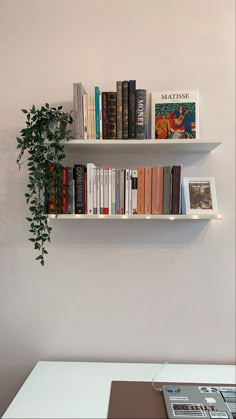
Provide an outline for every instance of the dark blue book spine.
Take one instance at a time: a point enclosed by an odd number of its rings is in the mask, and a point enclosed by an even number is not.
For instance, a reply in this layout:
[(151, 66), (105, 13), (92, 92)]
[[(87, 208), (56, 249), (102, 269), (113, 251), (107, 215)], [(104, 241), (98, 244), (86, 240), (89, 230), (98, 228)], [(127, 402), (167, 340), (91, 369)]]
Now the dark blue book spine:
[(78, 165), (74, 165), (74, 186), (75, 206), (75, 214), (84, 214), (85, 212), (85, 187), (84, 176), (86, 169), (85, 165), (79, 164)]
[(73, 214), (74, 212), (74, 189), (73, 172), (73, 168), (71, 167), (66, 167), (66, 177), (67, 181), (66, 192), (67, 199), (66, 206), (66, 213), (69, 214)]

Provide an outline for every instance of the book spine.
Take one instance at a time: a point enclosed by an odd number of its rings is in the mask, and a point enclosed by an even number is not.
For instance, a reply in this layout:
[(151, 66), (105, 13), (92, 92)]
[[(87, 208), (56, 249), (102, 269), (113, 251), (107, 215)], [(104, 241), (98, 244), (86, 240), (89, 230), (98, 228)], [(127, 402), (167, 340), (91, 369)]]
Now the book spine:
[(125, 184), (124, 173), (124, 169), (120, 169), (120, 214), (124, 214), (125, 210)]
[(100, 139), (104, 138), (103, 137), (102, 122), (102, 104), (101, 91), (99, 94), (99, 110), (100, 110), (99, 115), (99, 119), (100, 135)]
[(84, 139), (88, 139), (88, 96), (89, 95), (85, 94), (83, 96), (83, 111), (84, 127)]
[(111, 214), (116, 214), (116, 206), (115, 208), (116, 202), (116, 170), (117, 169), (113, 168), (110, 170), (112, 171), (111, 178), (112, 187), (111, 194)]
[(120, 169), (115, 169), (115, 214), (120, 214)]
[(82, 83), (78, 83), (78, 112), (79, 124), (79, 128), (78, 137), (75, 138), (83, 139), (84, 137), (84, 130), (83, 111), (83, 94), (86, 94), (86, 92), (84, 88)]
[(132, 171), (133, 170), (129, 169), (129, 202), (128, 206), (129, 210), (129, 215), (132, 215)]
[(117, 87), (117, 139), (122, 139), (122, 81), (117, 81), (116, 85)]
[(66, 209), (66, 213), (69, 214), (73, 214), (74, 212), (74, 189), (73, 172), (73, 168), (71, 167), (66, 167), (66, 171), (67, 187), (67, 196)]
[(74, 136), (75, 138), (79, 138), (80, 127), (79, 126), (79, 107), (78, 88), (78, 83), (73, 83), (73, 109), (74, 127)]
[(128, 98), (128, 81), (123, 81), (122, 84), (122, 138), (124, 139), (128, 139)]
[(136, 92), (136, 103), (135, 107), (136, 115), (136, 138), (139, 139), (146, 139), (147, 137), (147, 123), (146, 102), (146, 90), (142, 89), (137, 89)]
[(112, 214), (112, 170), (110, 167), (108, 170), (108, 189), (109, 197), (108, 195), (109, 208), (108, 213), (111, 214)]
[(87, 204), (88, 214), (91, 215), (94, 213), (94, 184), (93, 177), (94, 169), (96, 169), (96, 168), (95, 164), (91, 163), (87, 163)]
[(85, 200), (84, 179), (84, 174), (86, 170), (85, 166), (83, 165), (77, 164), (79, 165), (74, 165), (74, 182), (75, 210), (75, 214), (84, 214)]
[(181, 183), (181, 166), (173, 166), (172, 169), (172, 185), (171, 204), (171, 214), (179, 214), (180, 212), (180, 203), (181, 205), (180, 197), (181, 191), (180, 187)]
[(62, 167), (61, 174), (61, 213), (63, 214), (67, 214), (67, 174), (66, 167)]
[(95, 119), (96, 135), (96, 139), (100, 139), (100, 91), (98, 86), (95, 86)]
[(150, 167), (146, 167), (145, 170), (145, 214), (151, 214), (152, 212), (152, 168)]
[(108, 139), (108, 93), (106, 92), (102, 92), (102, 138), (104, 139)]
[(104, 171), (101, 167), (100, 172), (100, 214), (101, 214), (105, 213), (103, 212), (104, 206), (104, 190), (103, 192), (104, 186), (103, 187), (104, 183)]
[(139, 168), (138, 169), (138, 202), (137, 204), (138, 214), (144, 214), (145, 212), (145, 168), (141, 167)]
[(163, 212), (163, 167), (153, 167), (152, 186), (152, 214), (157, 215), (162, 214)]
[(125, 169), (125, 214), (128, 215), (129, 215), (129, 191), (130, 175), (130, 169), (126, 168), (128, 169)]
[(128, 87), (128, 138), (131, 139), (135, 139), (136, 137), (135, 129), (136, 127), (136, 121), (135, 98), (136, 84), (136, 80), (129, 80)]
[(97, 205), (97, 169), (95, 165), (94, 166), (92, 173), (93, 190), (93, 214), (96, 215), (98, 214)]
[(132, 215), (134, 215), (138, 213), (137, 207), (138, 199), (138, 171), (139, 170), (135, 169), (133, 170), (132, 171)]
[(116, 125), (117, 111), (116, 107), (117, 99), (117, 93), (115, 92), (108, 92), (108, 138), (111, 139), (116, 139)]
[(92, 138), (94, 139), (96, 138), (96, 134), (95, 130), (96, 132), (95, 123), (95, 98), (96, 97), (92, 96)]
[(163, 214), (170, 214), (171, 208), (171, 167), (169, 166), (165, 166), (163, 169)]
[(87, 172), (85, 169), (84, 176), (84, 201), (83, 199), (84, 203), (84, 208), (83, 206), (84, 212), (82, 213), (86, 214), (88, 213), (87, 210), (88, 212), (88, 208), (87, 193)]
[(103, 190), (104, 201), (103, 210), (103, 214), (108, 215), (109, 213), (109, 181), (108, 177), (109, 173), (109, 169), (107, 168), (103, 170), (104, 175), (103, 176), (104, 185)]

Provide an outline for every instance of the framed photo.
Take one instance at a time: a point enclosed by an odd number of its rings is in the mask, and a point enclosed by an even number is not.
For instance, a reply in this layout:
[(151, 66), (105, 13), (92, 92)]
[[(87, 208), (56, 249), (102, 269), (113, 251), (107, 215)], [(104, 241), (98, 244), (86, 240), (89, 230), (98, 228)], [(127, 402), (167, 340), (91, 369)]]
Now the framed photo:
[(170, 139), (199, 139), (199, 95), (198, 91), (165, 91), (161, 92), (151, 92), (151, 138), (159, 140)]
[(217, 201), (215, 187), (215, 182), (213, 177), (184, 177), (182, 184), (182, 209), (183, 213), (189, 214), (218, 214)]

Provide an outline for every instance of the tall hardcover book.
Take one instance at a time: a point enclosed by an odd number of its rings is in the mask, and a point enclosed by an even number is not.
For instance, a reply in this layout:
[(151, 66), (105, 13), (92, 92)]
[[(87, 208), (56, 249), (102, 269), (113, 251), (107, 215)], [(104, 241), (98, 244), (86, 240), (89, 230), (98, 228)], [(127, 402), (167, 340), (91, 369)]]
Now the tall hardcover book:
[(165, 166), (163, 169), (163, 214), (170, 214), (171, 208), (171, 172), (172, 168), (169, 166)]
[(87, 163), (87, 213), (90, 215), (94, 214), (94, 183), (95, 185), (94, 178), (94, 172), (96, 169), (96, 167), (94, 163)]
[(115, 169), (115, 214), (120, 214), (120, 169)]
[(108, 215), (109, 213), (109, 170), (108, 168), (104, 168), (103, 171), (103, 198), (104, 196), (103, 203), (104, 201), (103, 210), (103, 214)]
[(163, 214), (163, 167), (157, 166), (159, 167), (153, 167), (152, 172), (152, 214), (157, 215)]
[(135, 101), (135, 110), (136, 116), (135, 114), (136, 120), (136, 139), (146, 139), (147, 137), (147, 123), (146, 102), (146, 90), (144, 89), (137, 89), (135, 95), (136, 96)]
[(182, 211), (180, 211), (181, 203), (181, 166), (179, 165), (177, 166), (173, 166), (172, 169), (172, 184), (171, 203), (171, 214), (178, 214)]
[(86, 171), (86, 166), (81, 164), (77, 164), (75, 165), (74, 166), (74, 187), (75, 207), (75, 214), (85, 214), (85, 188), (84, 175)]
[(122, 82), (122, 138), (124, 139), (128, 139), (128, 116), (129, 112), (128, 103), (128, 80), (127, 82), (126, 80)]
[(84, 126), (83, 105), (83, 95), (87, 93), (86, 92), (82, 83), (78, 82), (79, 83), (73, 83), (73, 99), (74, 119), (74, 134), (75, 138), (82, 139), (84, 138)]
[(120, 171), (120, 214), (124, 214), (125, 212), (125, 184), (124, 169), (121, 168)]
[(136, 137), (136, 107), (135, 100), (136, 84), (136, 80), (129, 80), (128, 87), (128, 138), (131, 139), (135, 139)]
[(116, 82), (117, 90), (117, 139), (122, 139), (122, 81), (118, 81)]
[(108, 92), (108, 138), (111, 139), (116, 139), (116, 128), (117, 124), (116, 120), (117, 116), (117, 93), (115, 92)]
[(84, 132), (83, 137), (84, 139), (88, 139), (88, 96), (89, 95), (85, 94), (83, 96), (83, 120)]
[(73, 167), (66, 167), (66, 171), (67, 189), (67, 194), (66, 209), (66, 213), (69, 214), (73, 214), (74, 212), (74, 188), (73, 171)]
[(198, 91), (189, 91), (171, 91), (155, 92), (151, 93), (151, 134), (153, 139), (194, 139), (199, 138), (199, 95)]
[(98, 86), (95, 86), (95, 121), (96, 135), (96, 139), (100, 139), (100, 90)]
[(108, 139), (108, 93), (106, 92), (102, 92), (102, 138), (104, 139)]

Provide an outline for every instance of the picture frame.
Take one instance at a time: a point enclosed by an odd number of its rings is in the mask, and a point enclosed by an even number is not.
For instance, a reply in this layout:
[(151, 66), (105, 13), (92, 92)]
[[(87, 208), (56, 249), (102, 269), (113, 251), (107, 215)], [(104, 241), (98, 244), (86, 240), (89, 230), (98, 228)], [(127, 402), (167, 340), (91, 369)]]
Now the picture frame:
[(218, 212), (216, 192), (215, 185), (215, 181), (214, 177), (183, 177), (182, 184), (182, 212), (187, 215), (196, 214), (217, 214)]
[(151, 92), (151, 138), (158, 140), (172, 140), (185, 139), (194, 140), (199, 139), (199, 91), (185, 90), (187, 91), (169, 91)]

